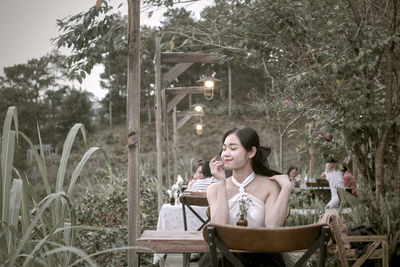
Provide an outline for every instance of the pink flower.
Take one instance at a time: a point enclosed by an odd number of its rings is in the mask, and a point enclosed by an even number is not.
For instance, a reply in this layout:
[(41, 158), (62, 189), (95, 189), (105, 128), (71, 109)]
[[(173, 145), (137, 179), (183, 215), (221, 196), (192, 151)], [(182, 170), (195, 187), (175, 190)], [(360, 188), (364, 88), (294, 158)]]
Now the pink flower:
[(318, 136), (319, 134), (320, 133), (316, 131), (315, 133), (314, 131), (314, 136)]
[(330, 141), (328, 140), (331, 140), (330, 136), (328, 135), (323, 134), (323, 136), (326, 140)]
[(289, 99), (286, 99), (282, 101), (282, 103), (289, 104), (293, 102), (293, 101)]

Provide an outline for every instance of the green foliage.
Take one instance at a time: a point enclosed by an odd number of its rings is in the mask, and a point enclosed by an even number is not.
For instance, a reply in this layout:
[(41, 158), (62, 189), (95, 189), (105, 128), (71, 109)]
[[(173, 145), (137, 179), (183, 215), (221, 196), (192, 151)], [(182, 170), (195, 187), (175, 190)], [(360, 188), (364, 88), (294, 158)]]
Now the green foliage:
[(289, 208), (294, 211), (291, 211), (289, 216), (286, 220), (286, 226), (294, 226), (312, 224), (318, 222), (319, 216), (325, 212), (325, 206), (326, 206), (324, 202), (317, 198), (313, 199), (308, 191), (304, 190), (299, 193), (292, 193), (289, 200)]
[[(64, 63), (65, 57), (52, 50), (52, 52), (38, 59), (32, 59), (25, 63), (5, 68), (5, 76), (0, 78), (0, 121), (1, 123), (9, 106), (16, 106), (20, 115), (21, 131), (35, 140), (37, 140), (37, 133), (35, 129), (38, 123), (45, 141), (53, 144), (62, 143), (66, 133), (76, 121), (82, 122), (86, 125), (88, 130), (92, 129), (92, 117), (90, 94), (76, 90), (72, 84), (65, 84), (68, 77), (68, 68)], [(25, 154), (26, 147), (18, 147), (16, 157), (23, 158), (19, 154)], [(15, 163), (18, 168), (23, 167), (23, 159)]]
[(80, 82), (85, 78), (87, 73), (90, 73), (94, 65), (102, 62), (102, 57), (106, 52), (108, 48), (112, 47), (118, 52), (123, 45), (125, 33), (120, 30), (125, 26), (120, 24), (114, 19), (120, 15), (106, 13), (113, 9), (106, 1), (102, 1), (101, 7), (93, 6), (86, 12), (82, 12), (76, 15), (61, 19), (56, 21), (60, 31), (64, 33), (53, 40), (58, 48), (65, 46), (72, 49), (72, 54), (68, 60), (68, 64), (71, 68), (70, 77), (76, 79)]
[(77, 121), (85, 125), (89, 131), (93, 129), (92, 122), (92, 103), (90, 99), (91, 93), (84, 91), (72, 89), (73, 90), (68, 90), (62, 100), (59, 112), (55, 115), (56, 127), (56, 132), (60, 135), (70, 129)]
[[(95, 186), (87, 190), (77, 202), (77, 216), (78, 224), (100, 227), (103, 229), (94, 231), (93, 230), (85, 231), (80, 234), (80, 240), (75, 244), (89, 253), (93, 253), (111, 248), (117, 248), (126, 247), (128, 241), (126, 237), (128, 233), (127, 226), (128, 221), (127, 206), (127, 174), (122, 172), (114, 178), (106, 177), (97, 181)], [(140, 199), (141, 231), (148, 229), (156, 229), (158, 215), (157, 200), (157, 182), (156, 178), (147, 176), (149, 165), (144, 165), (141, 172), (140, 191)], [(127, 261), (126, 250), (96, 255), (95, 260), (100, 264), (106, 266), (123, 266), (127, 265)], [(150, 257), (144, 257), (142, 263), (150, 264)]]
[(343, 190), (338, 190), (341, 199), (352, 209), (352, 213), (347, 215), (343, 213), (347, 226), (371, 225), (377, 230), (379, 234), (386, 235), (389, 241), (389, 255), (390, 257), (396, 254), (396, 251), (400, 242), (400, 232), (397, 230), (400, 229), (400, 202), (394, 195), (392, 190), (388, 190), (386, 196), (381, 198), (379, 202), (377, 202), (369, 184), (363, 179), (357, 181), (359, 185), (357, 189), (357, 197)]
[[(101, 148), (93, 147), (88, 150), (74, 170), (68, 190), (64, 189), (65, 170), (67, 166), (71, 148), (77, 132), (81, 129), (85, 135), (83, 125), (76, 124), (69, 133), (64, 144), (63, 154), (60, 163), (56, 183), (56, 188), (52, 189), (49, 183), (44, 156), (43, 147), (40, 145), (40, 155), (36, 150), (28, 137), (23, 133), (18, 131), (18, 125), (15, 107), (10, 107), (5, 118), (2, 137), (1, 152), (0, 225), (0, 260), (3, 266), (30, 266), (34, 265), (55, 266), (68, 266), (76, 261), (83, 261), (89, 265), (96, 265), (84, 251), (71, 247), (75, 242), (77, 231), (85, 227), (76, 227), (76, 219), (75, 210), (69, 201), (76, 182), (85, 164), (91, 155)], [(15, 142), (19, 135), (31, 146), (47, 193), (46, 197), (41, 200), (37, 199), (27, 178), (20, 175), (18, 171), (14, 169), (17, 179), (13, 178), (12, 171)], [(13, 116), (16, 131), (11, 130), (11, 124)], [(40, 133), (39, 132), (39, 141), (41, 145)], [(109, 161), (107, 165), (110, 171)]]

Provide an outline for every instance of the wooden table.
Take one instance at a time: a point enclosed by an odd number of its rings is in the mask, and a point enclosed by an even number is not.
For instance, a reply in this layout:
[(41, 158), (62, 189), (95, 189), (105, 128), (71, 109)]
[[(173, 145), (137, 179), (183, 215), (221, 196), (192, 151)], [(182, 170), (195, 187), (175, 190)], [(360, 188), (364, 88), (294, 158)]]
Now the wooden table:
[(140, 264), (140, 254), (149, 254), (158, 253), (173, 254), (196, 253), (209, 253), (209, 247), (203, 238), (202, 231), (164, 231), (146, 230), (136, 241), (137, 248), (136, 253), (139, 254), (138, 260)]

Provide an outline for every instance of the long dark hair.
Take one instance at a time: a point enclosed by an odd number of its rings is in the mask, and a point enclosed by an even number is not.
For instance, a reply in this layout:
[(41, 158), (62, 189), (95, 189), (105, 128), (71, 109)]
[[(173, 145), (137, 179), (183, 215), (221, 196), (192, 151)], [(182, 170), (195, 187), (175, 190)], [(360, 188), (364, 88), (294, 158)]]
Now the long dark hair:
[(290, 166), (287, 172), (287, 174), (290, 178), (290, 173), (293, 169), (297, 169), (295, 170), (298, 171), (298, 168), (295, 166)]
[(212, 176), (211, 171), (209, 166), (210, 162), (209, 160), (204, 160), (206, 161), (203, 161), (202, 169), (202, 173), (205, 178), (208, 178)]
[(276, 175), (281, 173), (276, 171), (269, 168), (268, 157), (271, 152), (271, 148), (260, 147), (259, 137), (256, 131), (252, 128), (243, 126), (239, 126), (227, 131), (224, 135), (222, 140), (223, 144), (228, 135), (235, 134), (239, 139), (243, 147), (249, 152), (250, 152), (254, 146), (256, 149), (256, 154), (251, 160), (252, 167), (255, 173), (266, 176), (271, 176)]

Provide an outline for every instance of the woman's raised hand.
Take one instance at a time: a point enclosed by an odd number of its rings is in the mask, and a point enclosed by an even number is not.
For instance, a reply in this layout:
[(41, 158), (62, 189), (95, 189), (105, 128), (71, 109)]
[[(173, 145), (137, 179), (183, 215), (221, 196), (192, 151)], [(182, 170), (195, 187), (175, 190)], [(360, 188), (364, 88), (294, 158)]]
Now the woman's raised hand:
[(281, 188), (292, 188), (292, 184), (290, 180), (288, 175), (275, 175), (271, 177), (269, 177), (270, 180), (274, 180), (278, 183)]
[(216, 156), (210, 162), (209, 166), (211, 171), (211, 173), (216, 179), (220, 181), (222, 180), (226, 180), (226, 177), (225, 172), (222, 168), (223, 164), (224, 165), (223, 161), (218, 161)]

